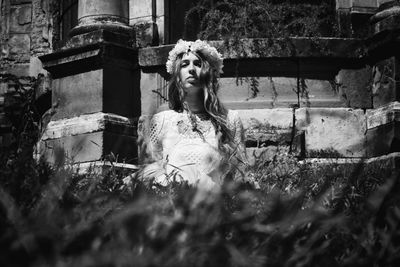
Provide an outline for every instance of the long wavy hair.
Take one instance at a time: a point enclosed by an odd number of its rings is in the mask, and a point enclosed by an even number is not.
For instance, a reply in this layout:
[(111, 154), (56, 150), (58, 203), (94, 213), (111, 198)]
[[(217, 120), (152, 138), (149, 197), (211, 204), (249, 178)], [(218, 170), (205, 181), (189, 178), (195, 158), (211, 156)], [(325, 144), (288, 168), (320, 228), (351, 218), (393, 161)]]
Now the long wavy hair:
[[(201, 69), (199, 79), (200, 84), (203, 89), (204, 100), (203, 101), (205, 110), (215, 128), (219, 143), (219, 148), (223, 151), (228, 152), (227, 146), (232, 146), (233, 140), (233, 135), (231, 130), (229, 129), (227, 121), (227, 111), (218, 98), (217, 93), (219, 89), (219, 85), (218, 81), (219, 75), (218, 71), (211, 67), (209, 63), (203, 55), (198, 51), (194, 52), (190, 51), (201, 60)], [(186, 110), (189, 114), (189, 116), (193, 117), (193, 115), (189, 108), (184, 101), (185, 94), (179, 75), (181, 68), (181, 62), (184, 54), (182, 53), (176, 59), (171, 77), (169, 81), (168, 90), (169, 105), (170, 109), (180, 112)]]

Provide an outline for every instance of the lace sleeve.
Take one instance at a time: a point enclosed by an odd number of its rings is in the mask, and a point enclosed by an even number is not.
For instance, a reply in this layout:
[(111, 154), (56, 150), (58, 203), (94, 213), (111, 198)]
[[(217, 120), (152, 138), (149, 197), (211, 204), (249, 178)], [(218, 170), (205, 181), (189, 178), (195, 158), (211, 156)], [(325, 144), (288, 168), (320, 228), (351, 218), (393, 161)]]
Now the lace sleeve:
[(149, 132), (148, 139), (148, 153), (152, 160), (153, 161), (163, 160), (162, 159), (163, 157), (162, 138), (165, 126), (166, 120), (165, 121), (165, 116), (163, 113), (159, 113), (154, 115), (150, 122)]

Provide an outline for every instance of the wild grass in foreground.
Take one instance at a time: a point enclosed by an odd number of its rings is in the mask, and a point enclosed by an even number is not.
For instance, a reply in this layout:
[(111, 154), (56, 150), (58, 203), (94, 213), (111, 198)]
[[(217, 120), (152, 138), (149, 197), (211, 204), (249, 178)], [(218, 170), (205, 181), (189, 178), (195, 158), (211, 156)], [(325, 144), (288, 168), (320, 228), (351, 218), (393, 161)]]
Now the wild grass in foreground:
[[(10, 191), (9, 185), (2, 185), (0, 196), (0, 266), (7, 266), (399, 266), (400, 233), (398, 225), (400, 221), (398, 173), (369, 172), (360, 164), (345, 178), (333, 175), (332, 166), (320, 169), (301, 167), (296, 172), (284, 173), (282, 168), (279, 176), (272, 177), (274, 162), (265, 163), (264, 169), (270, 167), (269, 172), (258, 173), (253, 169), (247, 174), (257, 178), (262, 188), (256, 190), (247, 184), (225, 183), (219, 192), (202, 191), (182, 183), (173, 183), (165, 187), (133, 179), (131, 187), (124, 186), (119, 173), (112, 169), (107, 173), (100, 175), (93, 173), (79, 175), (69, 168), (51, 170), (44, 166), (37, 166), (32, 160), (30, 170), (35, 170), (35, 177), (40, 181), (29, 198), (17, 198), (18, 192)], [(376, 175), (389, 175), (379, 180)], [(294, 190), (287, 191), (289, 183)], [(33, 178), (27, 174), (27, 181)]]

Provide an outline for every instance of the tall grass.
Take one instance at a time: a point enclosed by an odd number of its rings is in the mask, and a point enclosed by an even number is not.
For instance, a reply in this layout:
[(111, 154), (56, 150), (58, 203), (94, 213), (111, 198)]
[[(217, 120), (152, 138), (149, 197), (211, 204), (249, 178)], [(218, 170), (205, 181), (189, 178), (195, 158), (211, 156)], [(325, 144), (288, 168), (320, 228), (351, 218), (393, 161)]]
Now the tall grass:
[[(117, 171), (110, 169), (108, 173), (79, 175), (71, 168), (65, 167), (36, 173), (49, 174), (38, 195), (32, 205), (21, 206), (13, 195), (2, 187), (0, 197), (0, 232), (1, 266), (395, 266), (398, 262), (400, 213), (398, 199), (398, 173), (374, 180), (381, 171), (376, 170), (367, 174), (365, 166), (354, 167), (348, 177), (343, 176), (344, 171), (333, 173), (332, 165), (320, 168), (318, 176), (315, 168), (301, 167), (286, 174), (280, 166), (279, 175), (288, 175), (283, 179), (268, 180), (259, 173), (250, 173), (259, 177), (261, 189), (255, 189), (247, 184), (225, 183), (219, 191), (206, 191), (177, 182), (164, 186), (148, 183), (134, 178), (130, 187), (123, 184)], [(272, 177), (275, 162), (263, 162), (265, 175)], [(42, 165), (34, 168), (47, 168)], [(292, 191), (287, 190), (289, 183)], [(301, 173), (303, 178), (296, 177)]]

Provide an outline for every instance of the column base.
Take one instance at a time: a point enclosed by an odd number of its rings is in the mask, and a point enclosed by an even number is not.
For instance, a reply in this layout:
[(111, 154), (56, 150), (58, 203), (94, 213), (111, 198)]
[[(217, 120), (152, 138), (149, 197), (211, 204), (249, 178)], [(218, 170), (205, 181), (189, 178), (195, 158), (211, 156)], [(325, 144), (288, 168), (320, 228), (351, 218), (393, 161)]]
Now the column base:
[(106, 161), (132, 164), (137, 162), (137, 136), (136, 123), (129, 119), (118, 115), (99, 112), (99, 113), (78, 116), (73, 118), (51, 121), (47, 126), (38, 144), (38, 152), (50, 164), (59, 166), (67, 164), (89, 164), (99, 161)]
[(114, 33), (118, 33), (128, 35), (133, 35), (134, 31), (132, 27), (126, 25), (119, 22), (107, 21), (103, 22), (96, 22), (88, 24), (79, 25), (73, 28), (69, 33), (69, 37), (73, 37), (74, 36), (91, 32), (99, 30), (106, 30)]

